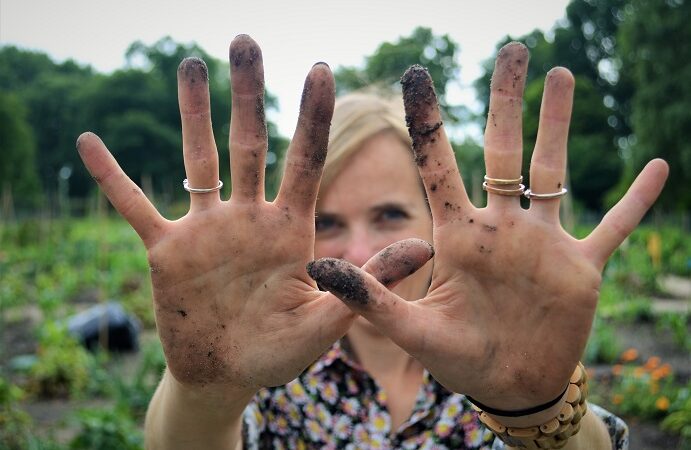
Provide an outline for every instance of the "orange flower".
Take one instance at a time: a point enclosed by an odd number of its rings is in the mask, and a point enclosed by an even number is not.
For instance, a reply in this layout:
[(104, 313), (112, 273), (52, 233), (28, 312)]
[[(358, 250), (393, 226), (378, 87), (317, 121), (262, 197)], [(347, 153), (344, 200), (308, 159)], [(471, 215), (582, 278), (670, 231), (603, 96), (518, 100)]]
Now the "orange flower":
[(622, 403), (624, 399), (623, 395), (619, 394), (615, 394), (614, 396), (613, 394), (612, 400), (613, 404), (618, 405)]
[(624, 362), (629, 362), (633, 361), (637, 359), (639, 355), (638, 350), (634, 348), (630, 348), (623, 352), (621, 356), (621, 360)]
[(672, 368), (670, 364), (668, 363), (664, 363), (660, 368), (661, 372), (662, 370), (665, 376), (666, 376), (671, 374), (672, 370)]
[(656, 408), (660, 410), (665, 411), (669, 408), (670, 404), (670, 403), (669, 399), (665, 396), (661, 396), (656, 400), (655, 404)]
[(615, 376), (620, 376), (623, 370), (623, 366), (621, 364), (617, 364), (613, 366), (612, 367), (612, 374)]
[(667, 363), (665, 363), (665, 364), (656, 369), (652, 371), (651, 376), (652, 379), (657, 381), (671, 374), (671, 366)]
[(651, 371), (656, 368), (659, 367), (661, 361), (659, 357), (655, 356), (651, 356), (653, 357), (648, 358), (647, 362), (645, 363), (644, 368), (649, 371)]
[(645, 373), (645, 371), (643, 367), (636, 367), (633, 372), (634, 377), (639, 379), (642, 378)]

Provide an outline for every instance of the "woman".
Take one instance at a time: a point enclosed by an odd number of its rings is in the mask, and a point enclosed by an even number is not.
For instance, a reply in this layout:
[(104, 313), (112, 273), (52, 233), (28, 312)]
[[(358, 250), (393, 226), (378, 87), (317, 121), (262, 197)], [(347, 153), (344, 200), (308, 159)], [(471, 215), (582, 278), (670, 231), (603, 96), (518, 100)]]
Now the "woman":
[[(87, 133), (78, 139), (78, 149), (89, 171), (146, 244), (151, 268), (157, 326), (169, 365), (147, 413), (147, 443), (150, 448), (206, 448), (273, 447), (279, 444), (336, 447), (348, 441), (355, 448), (383, 446), (434, 445), (434, 439), (457, 436), (446, 445), (474, 448), (491, 445), (492, 436), (467, 409), (467, 400), (453, 391), (471, 396), (489, 427), (515, 445), (522, 442), (492, 421), (498, 418), (513, 429), (536, 430), (546, 440), (557, 415), (574, 405), (562, 443), (569, 448), (609, 448), (607, 429), (595, 413), (580, 415), (586, 388), (577, 365), (592, 323), (602, 267), (610, 253), (630, 233), (661, 191), (668, 169), (662, 160), (649, 163), (627, 194), (588, 238), (577, 242), (558, 226), (558, 204), (565, 172), (566, 141), (574, 81), (566, 69), (554, 69), (547, 78), (537, 143), (531, 166), (531, 209), (521, 209), (515, 194), (521, 192), (520, 102), (527, 66), (527, 49), (511, 43), (499, 53), (495, 68), (485, 142), (489, 207), (476, 210), (467, 199), (444, 131), (430, 79), (422, 68), (411, 68), (403, 78), (405, 109), (417, 166), (429, 203), (428, 207), (405, 144), (395, 130), (374, 133), (336, 167), (319, 197), (316, 238), (313, 218), (334, 102), (333, 78), (326, 64), (316, 64), (307, 76), (297, 129), (288, 153), (283, 183), (274, 203), (263, 201), (263, 177), (266, 135), (263, 111), (263, 72), (260, 49), (248, 36), (237, 36), (230, 48), (232, 99), (231, 140), (232, 197), (228, 202), (220, 201), (217, 154), (211, 131), (207, 76), (203, 62), (191, 58), (182, 62), (178, 75), (185, 166), (191, 198), (190, 214), (175, 222), (165, 221), (121, 170), (98, 137)], [(419, 240), (407, 240), (381, 251), (386, 245), (412, 236), (435, 242), (434, 268), (429, 247)], [(359, 129), (335, 118), (333, 147), (341, 132), (337, 127)], [(349, 407), (358, 419), (347, 424)], [(243, 441), (243, 412), (248, 405)], [(425, 419), (432, 413), (438, 420), (432, 424)], [(285, 385), (269, 392), (260, 388)], [(565, 440), (579, 426), (582, 431)], [(334, 379), (318, 378), (328, 372)]]

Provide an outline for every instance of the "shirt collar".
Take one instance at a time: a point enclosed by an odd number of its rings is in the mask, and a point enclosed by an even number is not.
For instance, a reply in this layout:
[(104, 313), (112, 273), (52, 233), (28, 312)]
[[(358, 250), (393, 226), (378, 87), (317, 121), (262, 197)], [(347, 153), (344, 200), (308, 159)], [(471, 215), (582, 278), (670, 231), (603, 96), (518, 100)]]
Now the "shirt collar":
[(364, 370), (360, 364), (359, 364), (352, 355), (352, 351), (349, 348), (349, 344), (346, 337), (343, 337), (342, 339), (335, 342), (330, 349), (319, 358), (308, 370), (309, 373), (316, 374), (326, 370), (335, 363), (339, 361), (345, 364), (354, 370), (360, 371)]

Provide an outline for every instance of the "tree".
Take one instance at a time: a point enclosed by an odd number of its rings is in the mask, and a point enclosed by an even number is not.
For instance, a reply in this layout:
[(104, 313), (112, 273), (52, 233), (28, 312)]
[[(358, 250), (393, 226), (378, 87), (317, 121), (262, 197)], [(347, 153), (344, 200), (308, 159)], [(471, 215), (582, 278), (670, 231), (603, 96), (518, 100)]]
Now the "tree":
[[(71, 173), (69, 180), (69, 196), (84, 197), (96, 188), (79, 159), (74, 147), (75, 140), (82, 131), (91, 130), (102, 136), (110, 148), (136, 182), (141, 182), (143, 174), (150, 178), (155, 189), (163, 189), (182, 199), (187, 194), (179, 188), (184, 176), (181, 150), (180, 119), (177, 101), (177, 67), (185, 56), (198, 56), (205, 60), (209, 69), (212, 114), (221, 163), (221, 174), (228, 174), (229, 159), (227, 150), (230, 110), (229, 67), (209, 55), (195, 44), (179, 44), (167, 36), (150, 46), (135, 41), (127, 50), (127, 66), (110, 74), (97, 74), (89, 67), (83, 67), (71, 61), (56, 63), (43, 53), (26, 51), (11, 47), (0, 47), (0, 90), (14, 92), (13, 103), (19, 102), (33, 143), (30, 147), (36, 150), (36, 164), (41, 183), (48, 195), (58, 190), (59, 174)], [(277, 189), (279, 161), (287, 145), (287, 140), (278, 134), (276, 126), (268, 122), (269, 144), (267, 191), (270, 197)], [(276, 99), (267, 93), (266, 108), (276, 107)]]
[[(617, 33), (624, 19), (626, 10), (630, 8), (630, 0), (572, 0), (566, 11), (566, 19), (559, 23), (550, 35), (537, 30), (516, 39), (507, 36), (498, 43), (497, 50), (513, 39), (522, 42), (530, 49), (531, 57), (526, 83), (526, 112), (524, 124), (524, 177), (528, 177), (528, 165), (533, 148), (545, 73), (554, 66), (568, 67), (577, 79), (572, 125), (570, 129), (569, 148), (570, 179), (574, 198), (589, 209), (598, 210), (604, 208), (607, 191), (614, 189), (623, 172), (624, 162), (618, 155), (624, 153), (631, 131), (629, 124), (630, 101), (633, 90), (630, 77), (627, 72), (621, 70), (621, 58), (617, 51)], [(486, 61), (484, 75), (474, 83), (478, 96), (485, 104), (483, 121), (488, 109), (489, 88), (494, 58)]]
[(64, 167), (72, 171), (69, 183), (69, 194), (75, 196), (84, 196), (93, 182), (83, 167), (75, 150), (75, 142), (78, 135), (86, 129), (87, 113), (84, 109), (83, 97), (84, 91), (93, 81), (93, 75), (63, 74), (50, 71), (37, 76), (31, 86), (24, 91), (23, 96), (29, 111), (28, 118), (35, 135), (37, 144), (38, 168), (44, 189), (48, 194), (58, 190), (60, 170)]
[[(603, 194), (615, 186), (621, 173), (621, 161), (613, 144), (614, 130), (606, 124), (610, 111), (603, 105), (599, 92), (591, 80), (586, 77), (576, 76), (573, 112), (569, 129), (568, 152), (568, 175), (571, 182), (569, 188), (572, 195), (581, 205), (590, 210), (598, 210), (602, 208)], [(530, 161), (537, 137), (539, 114), (544, 86), (544, 75), (529, 83), (525, 91), (524, 142), (523, 172), (526, 183), (530, 183), (529, 177)]]
[(685, 183), (691, 176), (691, 143), (687, 134), (691, 128), (691, 21), (691, 2), (682, 0), (650, 1), (634, 0), (620, 31), (621, 50), (625, 71), (632, 74), (635, 91), (632, 102), (632, 122), (636, 140), (631, 153), (631, 163), (625, 181), (626, 185), (648, 160), (655, 157), (664, 157), (670, 164), (670, 179), (659, 201), (666, 206), (687, 212), (691, 206), (691, 191)]
[[(0, 88), (13, 92), (26, 108), (26, 120), (35, 139), (36, 157), (36, 167), (44, 190), (49, 193), (57, 190), (59, 171), (63, 166), (80, 169), (81, 165), (74, 149), (74, 143), (77, 135), (83, 128), (80, 119), (82, 115), (80, 99), (81, 92), (93, 77), (94, 73), (90, 67), (81, 66), (70, 60), (56, 65), (46, 54), (23, 50), (11, 46), (0, 49)], [(84, 186), (90, 181), (85, 171), (76, 170), (70, 186), (73, 192), (85, 192)]]
[(408, 36), (402, 37), (394, 43), (384, 42), (375, 51), (372, 55), (366, 57), (364, 67), (339, 67), (335, 72), (336, 85), (338, 94), (359, 89), (368, 86), (374, 85), (387, 89), (399, 89), (398, 81), (408, 67), (414, 64), (419, 64), (426, 67), (432, 76), (441, 107), (448, 120), (457, 121), (461, 112), (460, 108), (450, 106), (446, 100), (446, 93), (448, 84), (458, 79), (459, 67), (456, 61), (458, 49), (458, 45), (447, 35), (438, 36), (433, 34), (430, 28), (418, 27)]
[[(164, 113), (155, 115), (165, 124), (178, 130), (181, 128), (176, 96), (171, 94), (177, 92), (177, 68), (181, 60), (186, 57), (195, 56), (201, 58), (206, 62), (209, 74), (209, 87), (211, 98), (211, 112), (215, 137), (219, 150), (221, 173), (224, 174), (229, 164), (229, 156), (226, 145), (229, 137), (230, 91), (228, 79), (229, 69), (228, 63), (219, 61), (208, 54), (196, 44), (178, 44), (169, 37), (164, 37), (149, 47), (139, 41), (132, 43), (126, 53), (127, 64), (130, 69), (138, 68), (157, 80), (161, 80), (164, 94), (160, 101), (164, 107)], [(267, 197), (271, 198), (276, 194), (280, 180), (280, 162), (288, 145), (288, 140), (279, 135), (277, 127), (271, 122), (267, 120), (268, 138), (269, 144), (268, 148), (266, 186)], [(265, 109), (276, 109), (278, 105), (277, 98), (265, 91)]]
[(11, 189), (12, 196), (16, 199), (19, 206), (34, 206), (39, 198), (40, 186), (35, 164), (35, 141), (31, 128), (26, 119), (26, 109), (17, 96), (0, 90), (0, 144), (0, 181), (0, 193), (6, 189)]

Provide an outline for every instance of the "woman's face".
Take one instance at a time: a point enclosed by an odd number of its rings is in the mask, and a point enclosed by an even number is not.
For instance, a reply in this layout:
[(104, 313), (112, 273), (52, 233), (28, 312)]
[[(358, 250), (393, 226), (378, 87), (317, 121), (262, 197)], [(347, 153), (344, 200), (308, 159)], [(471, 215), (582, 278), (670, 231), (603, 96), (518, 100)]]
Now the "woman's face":
[[(378, 252), (390, 244), (406, 238), (419, 238), (432, 243), (432, 221), (411, 151), (392, 132), (385, 132), (374, 136), (365, 142), (362, 148), (354, 154), (317, 201), (315, 258), (332, 257), (344, 259), (360, 267)], [(415, 300), (423, 297), (426, 293), (431, 275), (432, 265), (431, 261), (394, 288), (394, 292), (408, 300)]]

